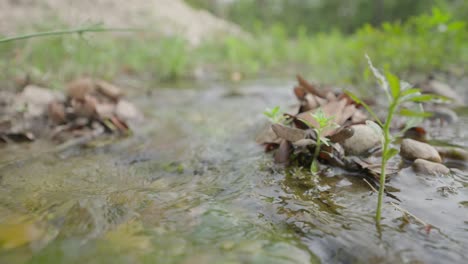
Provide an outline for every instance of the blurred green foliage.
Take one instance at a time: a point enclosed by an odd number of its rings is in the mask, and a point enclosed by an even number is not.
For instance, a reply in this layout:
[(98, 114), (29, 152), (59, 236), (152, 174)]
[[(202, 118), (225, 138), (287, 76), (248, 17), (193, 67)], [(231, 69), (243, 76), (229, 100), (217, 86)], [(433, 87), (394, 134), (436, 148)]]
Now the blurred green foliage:
[[(236, 0), (232, 1), (210, 0), (185, 0), (196, 7), (206, 9), (219, 16), (232, 21), (240, 25), (246, 30), (251, 31), (255, 28), (257, 24), (270, 25), (276, 23), (281, 23), (289, 34), (294, 34), (299, 27), (305, 27), (308, 32), (328, 32), (336, 29), (346, 33), (351, 33), (366, 24), (377, 26), (384, 22), (398, 21), (403, 22), (413, 16), (430, 11), (432, 6), (436, 4), (443, 5), (447, 8), (457, 7), (459, 1), (421, 0), (386, 0), (355, 0), (351, 1), (335, 0)], [(464, 17), (464, 14), (460, 12), (460, 16)]]
[(250, 36), (219, 38), (204, 42), (198, 46), (190, 46), (184, 39), (177, 37), (164, 37), (148, 34), (134, 34), (119, 36), (103, 36), (96, 33), (40, 38), (0, 45), (0, 80), (12, 80), (18, 76), (29, 74), (35, 82), (52, 84), (52, 87), (60, 88), (64, 82), (80, 75), (93, 75), (111, 79), (122, 73), (147, 76), (156, 81), (170, 81), (197, 77), (210, 78), (223, 78), (233, 76), (241, 76), (245, 78), (257, 78), (262, 76), (289, 77), (298, 73), (326, 82), (358, 84), (371, 77), (363, 55), (368, 54), (376, 63), (406, 79), (408, 75), (433, 71), (454, 71), (463, 72), (468, 64), (468, 29), (465, 21), (458, 20), (449, 12), (434, 8), (431, 12), (408, 18), (405, 22), (385, 22), (378, 27), (367, 23), (352, 34), (346, 34), (339, 30), (311, 34), (306, 26), (298, 26), (294, 32), (289, 32), (286, 26), (280, 23), (264, 26), (257, 24), (252, 30)]

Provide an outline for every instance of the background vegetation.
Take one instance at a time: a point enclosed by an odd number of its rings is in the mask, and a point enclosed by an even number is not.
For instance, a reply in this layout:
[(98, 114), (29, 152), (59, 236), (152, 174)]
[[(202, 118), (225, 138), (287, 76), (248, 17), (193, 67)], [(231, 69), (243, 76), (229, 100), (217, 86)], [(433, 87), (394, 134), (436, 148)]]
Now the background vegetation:
[(213, 0), (188, 0), (195, 6), (207, 9), (221, 16), (240, 24), (248, 33), (248, 37), (230, 37), (207, 41), (196, 47), (189, 45), (184, 39), (177, 37), (162, 37), (151, 32), (131, 33), (116, 36), (105, 33), (41, 38), (0, 45), (0, 79), (10, 80), (27, 75), (38, 81), (52, 83), (53, 87), (60, 88), (62, 83), (75, 76), (84, 74), (101, 76), (110, 79), (123, 74), (143, 76), (155, 81), (169, 81), (198, 78), (248, 78), (288, 76), (299, 72), (310, 77), (319, 76), (323, 82), (358, 83), (366, 79), (368, 75), (364, 54), (368, 54), (377, 65), (382, 65), (403, 78), (416, 73), (426, 74), (432, 71), (441, 71), (453, 74), (463, 74), (468, 61), (468, 38), (465, 12), (468, 8), (466, 1), (441, 1), (431, 0), (397, 1), (369, 0), (347, 1), (330, 0), (324, 1), (237, 0), (225, 5)]

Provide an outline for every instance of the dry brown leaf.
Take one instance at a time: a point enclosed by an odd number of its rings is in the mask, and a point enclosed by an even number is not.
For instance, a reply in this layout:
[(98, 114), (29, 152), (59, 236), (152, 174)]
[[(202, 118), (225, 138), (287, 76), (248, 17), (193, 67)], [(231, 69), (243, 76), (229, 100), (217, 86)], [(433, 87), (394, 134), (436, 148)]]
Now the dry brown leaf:
[(306, 95), (306, 91), (301, 87), (300, 86), (296, 86), (295, 88), (294, 86), (294, 93), (297, 99), (300, 100), (304, 100)]
[(275, 132), (277, 136), (291, 142), (294, 142), (306, 138), (306, 132), (303, 130), (295, 128), (293, 128), (278, 124), (273, 124), (272, 127), (273, 131)]
[(281, 164), (285, 164), (289, 162), (289, 156), (292, 149), (291, 143), (285, 140), (282, 140), (278, 149), (275, 154), (275, 162)]
[(64, 104), (60, 102), (54, 101), (55, 102), (51, 102), (48, 106), (48, 116), (51, 121), (55, 124), (62, 124), (66, 122), (66, 117), (65, 108)]
[(81, 78), (73, 81), (67, 84), (67, 93), (68, 97), (69, 97), (76, 100), (84, 100), (86, 95), (90, 94), (94, 92), (95, 86), (93, 80), (90, 78)]
[(299, 85), (312, 94), (320, 97), (325, 98), (325, 93), (315, 88), (314, 85), (311, 84), (305, 80), (302, 76), (298, 75), (297, 74), (297, 79), (299, 83)]

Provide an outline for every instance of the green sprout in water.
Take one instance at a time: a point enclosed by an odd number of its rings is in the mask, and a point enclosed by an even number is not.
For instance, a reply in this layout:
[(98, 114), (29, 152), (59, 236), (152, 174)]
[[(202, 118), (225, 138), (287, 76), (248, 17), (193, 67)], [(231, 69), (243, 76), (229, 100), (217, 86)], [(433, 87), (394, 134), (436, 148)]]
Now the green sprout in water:
[(311, 128), (316, 132), (316, 144), (314, 153), (313, 158), (310, 169), (311, 173), (314, 174), (318, 173), (319, 169), (318, 160), (322, 143), (329, 147), (329, 139), (323, 136), (325, 132), (329, 129), (336, 128), (337, 126), (333, 121), (334, 117), (327, 117), (321, 108), (319, 108), (311, 115), (317, 123), (317, 125), (314, 125), (309, 122), (305, 120), (301, 119), (301, 121)]
[[(422, 121), (422, 118), (428, 115), (424, 112), (420, 103), (430, 101), (440, 97), (429, 94), (421, 94), (420, 89), (411, 87), (408, 83), (402, 82), (398, 79), (398, 77), (390, 73), (386, 73), (384, 77), (372, 64), (370, 58), (366, 55), (369, 66), (373, 74), (377, 79), (380, 86), (385, 91), (388, 102), (387, 116), (384, 123), (381, 122), (373, 110), (364, 102), (351, 92), (347, 91), (346, 93), (355, 101), (363, 106), (371, 115), (379, 126), (382, 127), (383, 139), (383, 147), (380, 179), (377, 208), (375, 217), (377, 225), (380, 225), (382, 206), (383, 196), (385, 188), (387, 162), (398, 153), (397, 149), (390, 147), (394, 139), (390, 132), (390, 126), (395, 115), (398, 114), (412, 118), (407, 123), (405, 128), (399, 133), (401, 134), (407, 129)], [(407, 103), (415, 103), (419, 109), (416, 111), (401, 107)]]

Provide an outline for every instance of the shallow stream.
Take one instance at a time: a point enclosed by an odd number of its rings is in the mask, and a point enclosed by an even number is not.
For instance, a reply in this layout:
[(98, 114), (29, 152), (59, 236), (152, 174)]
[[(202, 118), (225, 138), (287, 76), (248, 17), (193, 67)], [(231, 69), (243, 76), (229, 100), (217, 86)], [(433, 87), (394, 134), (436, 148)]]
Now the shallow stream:
[[(468, 263), (468, 164), (463, 162), (448, 162), (453, 171), (450, 176), (416, 176), (409, 168), (402, 171), (388, 183), (399, 192), (394, 193), (401, 201), (398, 205), (434, 227), (428, 232), (424, 226), (389, 204), (396, 201), (386, 197), (381, 233), (377, 230), (373, 220), (377, 197), (360, 177), (335, 169), (328, 171), (314, 183), (307, 184), (302, 178), (307, 176), (307, 171), (282, 169), (273, 165), (271, 156), (255, 143), (255, 137), (265, 122), (262, 112), (266, 107), (280, 105), (284, 108), (295, 103), (291, 90), (293, 83), (263, 80), (235, 85), (216, 85), (195, 89), (158, 89), (149, 94), (136, 95), (131, 100), (145, 112), (146, 120), (131, 137), (112, 142), (98, 141), (87, 147), (54, 151), (55, 146), (45, 142), (3, 146), (0, 150), (0, 263)], [(430, 131), (433, 138), (468, 148), (468, 113), (464, 113), (456, 124)]]

